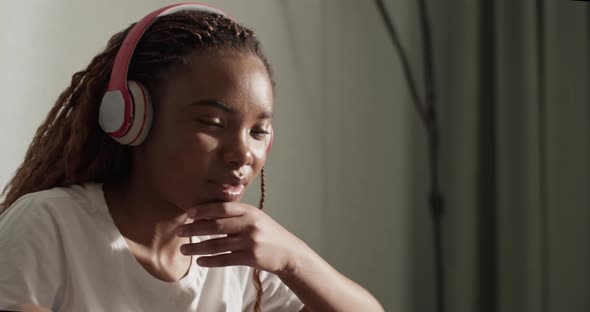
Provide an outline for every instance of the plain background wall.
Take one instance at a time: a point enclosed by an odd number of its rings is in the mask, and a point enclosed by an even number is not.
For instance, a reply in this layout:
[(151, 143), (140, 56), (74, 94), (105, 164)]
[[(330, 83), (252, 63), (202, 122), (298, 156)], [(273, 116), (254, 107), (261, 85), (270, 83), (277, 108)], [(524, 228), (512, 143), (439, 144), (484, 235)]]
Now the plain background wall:
[[(305, 241), (339, 270), (368, 289), (391, 311), (406, 311), (408, 247), (405, 221), (408, 205), (406, 181), (409, 175), (407, 142), (410, 138), (407, 130), (409, 121), (415, 122), (393, 50), (374, 6), (359, 1), (311, 0), (287, 1), (228, 1), (208, 1), (228, 11), (240, 21), (256, 31), (274, 68), (277, 82), (274, 125), (277, 137), (267, 167), (269, 197), (267, 203), (269, 214)], [(0, 7), (2, 70), (0, 74), (0, 141), (3, 147), (0, 157), (0, 186), (6, 184), (20, 163), (36, 129), (41, 123), (59, 94), (68, 84), (73, 73), (84, 68), (93, 56), (103, 48), (110, 36), (151, 11), (173, 1), (117, 1), (33, 0), (29, 1), (3, 1)], [(405, 5), (391, 2), (401, 20), (396, 21), (405, 33), (404, 24), (412, 22), (404, 18)], [(246, 202), (258, 202), (258, 190), (250, 189)]]

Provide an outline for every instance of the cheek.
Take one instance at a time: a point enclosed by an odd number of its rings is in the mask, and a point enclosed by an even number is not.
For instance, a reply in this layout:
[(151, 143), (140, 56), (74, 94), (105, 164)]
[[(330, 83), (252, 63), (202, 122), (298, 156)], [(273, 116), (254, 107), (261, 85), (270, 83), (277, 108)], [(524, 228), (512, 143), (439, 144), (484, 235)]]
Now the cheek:
[(217, 143), (210, 138), (200, 135), (191, 133), (168, 138), (158, 146), (155, 146), (153, 151), (155, 156), (151, 159), (148, 170), (152, 173), (151, 179), (156, 187), (168, 201), (182, 208), (190, 207), (197, 200), (204, 195), (198, 193), (206, 182), (208, 175), (208, 171), (212, 166), (215, 159), (214, 151)]
[(158, 156), (157, 162), (165, 162), (167, 166), (171, 166), (188, 169), (199, 163), (199, 160), (207, 158), (215, 148), (217, 144), (213, 138), (197, 133), (191, 129), (189, 125), (181, 121), (174, 122), (169, 121), (166, 126), (162, 126), (155, 130), (153, 140), (150, 147)]
[(269, 144), (268, 140), (263, 142), (259, 141), (255, 141), (253, 144), (253, 148), (251, 150), (255, 158), (260, 165), (260, 167), (264, 166), (265, 163), (268, 157), (268, 152), (271, 152), (268, 148)]
[(266, 162), (267, 156), (266, 150), (262, 150), (258, 151), (253, 151), (253, 155), (255, 160), (253, 168), (257, 173), (259, 173), (261, 169), (262, 169)]

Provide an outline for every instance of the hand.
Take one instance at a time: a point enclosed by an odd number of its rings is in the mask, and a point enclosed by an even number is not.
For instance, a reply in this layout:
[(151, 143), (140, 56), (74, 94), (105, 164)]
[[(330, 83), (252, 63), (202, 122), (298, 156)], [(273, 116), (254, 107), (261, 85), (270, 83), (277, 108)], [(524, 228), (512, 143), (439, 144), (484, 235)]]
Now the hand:
[(226, 237), (215, 238), (200, 242), (181, 246), (181, 252), (186, 255), (207, 255), (225, 252), (232, 252), (219, 255), (198, 257), (197, 262), (200, 266), (211, 267), (219, 267), (237, 265), (245, 265), (276, 274), (290, 272), (296, 269), (297, 265), (296, 256), (303, 251), (307, 250), (308, 246), (259, 209), (250, 205), (236, 202), (221, 202), (197, 206), (187, 210), (188, 217), (194, 219), (193, 223), (183, 225), (178, 228), (178, 235), (184, 237), (206, 235), (228, 234)]

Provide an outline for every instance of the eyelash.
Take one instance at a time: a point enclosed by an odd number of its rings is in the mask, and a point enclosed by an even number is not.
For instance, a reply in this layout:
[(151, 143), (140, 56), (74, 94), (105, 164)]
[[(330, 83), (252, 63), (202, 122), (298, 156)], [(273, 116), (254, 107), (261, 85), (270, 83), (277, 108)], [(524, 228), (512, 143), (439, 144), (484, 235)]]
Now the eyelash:
[(259, 131), (253, 131), (254, 134), (257, 135), (261, 136), (261, 138), (265, 136), (270, 134), (270, 132), (262, 130), (257, 130)]
[(218, 123), (202, 119), (197, 119), (197, 122), (207, 125), (217, 127), (222, 127), (224, 126), (220, 123)]
[[(223, 128), (223, 124), (209, 121), (210, 120), (198, 119), (197, 118), (197, 122), (210, 126), (221, 128)], [(270, 132), (263, 130), (254, 130), (256, 131), (251, 131), (256, 135), (263, 135), (265, 136), (270, 134)]]

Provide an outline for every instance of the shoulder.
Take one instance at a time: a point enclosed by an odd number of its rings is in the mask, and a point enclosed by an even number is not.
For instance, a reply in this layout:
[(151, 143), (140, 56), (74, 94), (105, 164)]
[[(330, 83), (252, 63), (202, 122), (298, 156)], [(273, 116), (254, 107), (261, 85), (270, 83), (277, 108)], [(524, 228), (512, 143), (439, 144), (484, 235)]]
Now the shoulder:
[(71, 186), (54, 188), (24, 195), (16, 201), (0, 215), (0, 237), (3, 237), (2, 244), (27, 244), (40, 245), (46, 242), (51, 244), (49, 240), (58, 238), (64, 227), (68, 227), (92, 216), (92, 212), (97, 209), (92, 198), (93, 188), (97, 185), (75, 185)]
[(0, 300), (0, 310), (25, 302), (36, 302), (48, 306), (52, 306), (60, 295), (60, 290), (63, 286), (65, 274), (65, 247), (64, 238), (71, 236), (69, 230), (73, 223), (84, 219), (84, 215), (89, 215), (85, 207), (89, 207), (88, 192), (81, 186), (70, 186), (31, 193), (21, 197), (0, 215), (0, 250), (8, 256), (0, 258), (0, 293), (4, 294)]
[(95, 203), (96, 199), (94, 195), (96, 188), (101, 186), (95, 183), (88, 183), (81, 185), (74, 185), (63, 187), (57, 187), (27, 194), (21, 197), (17, 200), (0, 215), (0, 229), (15, 221), (24, 221), (29, 218), (49, 217), (57, 213), (65, 213), (73, 209), (80, 209), (90, 211), (95, 209)]

